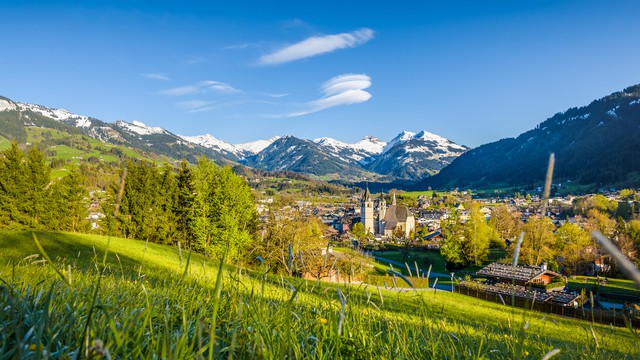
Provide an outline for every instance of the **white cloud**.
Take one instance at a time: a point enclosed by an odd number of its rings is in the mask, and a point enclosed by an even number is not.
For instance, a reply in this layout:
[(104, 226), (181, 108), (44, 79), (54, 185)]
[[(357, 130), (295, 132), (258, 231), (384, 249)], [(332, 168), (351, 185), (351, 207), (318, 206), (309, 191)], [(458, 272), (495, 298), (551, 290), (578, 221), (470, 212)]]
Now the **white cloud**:
[(270, 54), (265, 55), (260, 58), (259, 63), (263, 65), (272, 65), (285, 63), (315, 56), (326, 53), (332, 52), (339, 49), (350, 48), (366, 43), (374, 37), (374, 31), (367, 28), (363, 28), (349, 33), (344, 33), (332, 35), (310, 37), (298, 43), (284, 47)]
[(158, 80), (162, 80), (166, 81), (171, 79), (166, 75), (162, 73), (143, 73), (142, 76), (148, 79)]
[(201, 81), (195, 84), (172, 88), (159, 91), (159, 94), (169, 96), (179, 96), (210, 93), (228, 94), (237, 94), (243, 92), (226, 83), (208, 80), (206, 81)]
[(294, 117), (309, 114), (333, 107), (344, 105), (349, 105), (361, 103), (368, 101), (373, 96), (365, 90), (371, 86), (371, 79), (368, 75), (362, 74), (344, 74), (333, 78), (325, 82), (321, 88), (323, 94), (322, 98), (308, 102), (304, 104), (304, 109), (296, 112), (278, 116), (276, 117)]

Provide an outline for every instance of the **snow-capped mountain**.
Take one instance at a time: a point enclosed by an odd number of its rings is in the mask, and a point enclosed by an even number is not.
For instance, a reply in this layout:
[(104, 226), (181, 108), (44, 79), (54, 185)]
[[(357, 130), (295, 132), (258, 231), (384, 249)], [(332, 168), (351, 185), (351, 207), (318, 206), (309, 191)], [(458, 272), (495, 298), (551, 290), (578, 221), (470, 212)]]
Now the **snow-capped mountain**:
[(171, 134), (164, 129), (160, 127), (152, 127), (138, 121), (134, 121), (130, 123), (125, 121), (120, 120), (115, 122), (115, 125), (129, 132), (134, 133), (140, 135), (163, 134)]
[(232, 154), (238, 158), (237, 149), (233, 145), (220, 140), (213, 136), (209, 134), (194, 136), (188, 136), (178, 135), (179, 137), (188, 142), (202, 146), (213, 150), (218, 151), (224, 154)]
[[(423, 131), (416, 133), (404, 131), (388, 143), (373, 136), (367, 136), (353, 144), (326, 137), (308, 140), (287, 136), (238, 144), (231, 144), (208, 134), (196, 136), (177, 135), (161, 127), (154, 127), (138, 121), (129, 122), (120, 120), (113, 123), (107, 123), (91, 117), (76, 114), (63, 109), (53, 109), (34, 104), (14, 102), (9, 99), (0, 97), (0, 112), (9, 112), (13, 118), (23, 126), (56, 127), (67, 126), (66, 130), (75, 134), (80, 133), (102, 141), (156, 153), (176, 159), (186, 158), (193, 161), (203, 154), (221, 163), (237, 163), (266, 170), (289, 170), (337, 179), (370, 179), (383, 177), (413, 180), (436, 172), (467, 149), (439, 136)], [(0, 135), (9, 139), (16, 134), (5, 134), (0, 131)]]
[(375, 172), (406, 179), (417, 179), (434, 174), (447, 165), (454, 159), (469, 149), (465, 146), (462, 146), (442, 137), (423, 130), (417, 133), (407, 131), (403, 131), (388, 143), (377, 158), (366, 166), (366, 168)]
[(319, 145), (332, 155), (337, 157), (346, 162), (355, 162), (361, 165), (365, 165), (371, 162), (375, 157), (381, 153), (386, 144), (386, 142), (372, 136), (367, 136), (354, 144), (350, 144), (326, 137), (314, 139), (313, 142)]
[(58, 131), (74, 134), (82, 134), (104, 142), (125, 146), (145, 152), (177, 159), (185, 158), (194, 161), (200, 156), (205, 155), (220, 163), (230, 163), (238, 159), (226, 156), (219, 152), (185, 141), (176, 135), (163, 128), (150, 126), (138, 121), (129, 122), (123, 121), (117, 121), (113, 123), (107, 123), (91, 117), (76, 114), (63, 109), (56, 109), (34, 104), (18, 102), (0, 96), (0, 112), (6, 124), (11, 123), (11, 127), (0, 124), (0, 136), (9, 139), (16, 139), (20, 142), (25, 142), (27, 137), (26, 128), (35, 126), (42, 128), (54, 128)]
[(216, 138), (208, 133), (204, 135), (194, 136), (188, 136), (178, 135), (183, 139), (188, 142), (202, 146), (222, 153), (226, 155), (231, 155), (239, 160), (244, 160), (246, 157), (254, 155), (258, 153), (280, 138), (280, 136), (275, 136), (267, 140), (260, 140), (238, 144), (231, 144)]
[(329, 147), (321, 145), (311, 140), (300, 139), (290, 135), (286, 135), (276, 140), (267, 147), (255, 155), (247, 158), (243, 161), (245, 165), (269, 171), (281, 171), (286, 170), (343, 180), (352, 179), (371, 178), (375, 175), (364, 169), (356, 163), (335, 155), (330, 151), (328, 151)]
[(250, 142), (238, 144), (235, 144), (234, 147), (238, 152), (244, 154), (245, 157), (250, 155), (254, 155), (258, 153), (263, 150), (270, 145), (275, 141), (281, 138), (280, 136), (275, 136), (267, 140), (258, 140)]

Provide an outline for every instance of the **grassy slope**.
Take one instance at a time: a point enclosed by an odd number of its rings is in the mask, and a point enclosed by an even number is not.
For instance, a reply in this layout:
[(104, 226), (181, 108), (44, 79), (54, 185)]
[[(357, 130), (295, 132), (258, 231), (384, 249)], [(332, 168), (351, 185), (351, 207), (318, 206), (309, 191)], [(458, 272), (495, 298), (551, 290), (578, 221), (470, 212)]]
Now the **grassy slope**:
[[(554, 347), (562, 350), (555, 358), (600, 358), (631, 359), (640, 356), (638, 340), (628, 329), (614, 328), (510, 308), (457, 294), (430, 291), (413, 293), (381, 292), (372, 287), (341, 287), (346, 299), (346, 311), (340, 335), (339, 330), (341, 303), (335, 286), (273, 276), (263, 279), (259, 275), (231, 267), (223, 271), (223, 295), (220, 301), (215, 292), (216, 264), (196, 255), (192, 257), (187, 277), (182, 278), (187, 254), (181, 267), (176, 248), (130, 240), (87, 235), (42, 233), (37, 235), (57, 267), (72, 278), (72, 286), (64, 285), (49, 265), (39, 262), (36, 257), (22, 259), (38, 252), (27, 232), (0, 232), (0, 278), (5, 282), (4, 291), (0, 291), (0, 354), (0, 358), (29, 357), (40, 342), (52, 357), (71, 356), (76, 352), (89, 310), (93, 308), (88, 334), (89, 340), (101, 339), (114, 357), (149, 358), (154, 354), (168, 358), (196, 358), (198, 354), (208, 355), (213, 306), (219, 304), (213, 353), (217, 357), (227, 357), (230, 352), (239, 357), (390, 358), (540, 358)], [(104, 268), (101, 263), (108, 242), (110, 251)], [(91, 306), (95, 288), (99, 289), (95, 308)]]
[(0, 137), (0, 151), (3, 151), (10, 148), (11, 146), (11, 141), (1, 136)]

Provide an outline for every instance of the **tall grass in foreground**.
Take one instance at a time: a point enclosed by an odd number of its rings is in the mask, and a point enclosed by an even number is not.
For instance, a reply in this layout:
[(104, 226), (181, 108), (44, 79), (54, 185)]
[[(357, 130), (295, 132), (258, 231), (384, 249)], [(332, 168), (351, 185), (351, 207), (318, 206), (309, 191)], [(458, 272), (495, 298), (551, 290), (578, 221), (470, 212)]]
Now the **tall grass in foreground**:
[(93, 260), (45, 262), (36, 257), (5, 269), (0, 275), (0, 358), (127, 358), (136, 359), (277, 358), (360, 359), (383, 358), (416, 359), (434, 358), (459, 359), (477, 358), (504, 359), (524, 358), (539, 359), (555, 349), (560, 351), (553, 359), (632, 359), (640, 356), (640, 346), (628, 330), (575, 321), (506, 307), (444, 292), (390, 292), (367, 286), (340, 286), (296, 279), (249, 273), (241, 269), (207, 266), (178, 269), (155, 267), (126, 267), (110, 265), (104, 254), (96, 254)]

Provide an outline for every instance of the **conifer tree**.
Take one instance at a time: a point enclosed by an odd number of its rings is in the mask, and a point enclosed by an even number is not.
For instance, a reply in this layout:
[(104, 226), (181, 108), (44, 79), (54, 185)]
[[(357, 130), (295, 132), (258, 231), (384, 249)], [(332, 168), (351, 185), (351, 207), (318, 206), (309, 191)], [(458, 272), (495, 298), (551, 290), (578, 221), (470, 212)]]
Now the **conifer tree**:
[(21, 204), (22, 211), (29, 217), (30, 228), (43, 228), (40, 218), (46, 211), (50, 211), (50, 203), (48, 200), (48, 190), (50, 167), (47, 165), (44, 153), (33, 147), (27, 151), (25, 164), (26, 178), (26, 191), (24, 195), (26, 201)]
[(24, 197), (26, 192), (27, 181), (23, 163), (24, 154), (19, 148), (17, 142), (13, 140), (10, 148), (2, 152), (2, 156), (0, 156), (0, 226), (4, 228), (23, 228), (29, 221), (21, 211), (21, 203), (25, 201)]
[(193, 173), (187, 161), (183, 159), (180, 164), (176, 178), (176, 201), (173, 211), (176, 223), (177, 239), (187, 248), (191, 248), (191, 242), (193, 238), (192, 227), (194, 199), (194, 194)]

